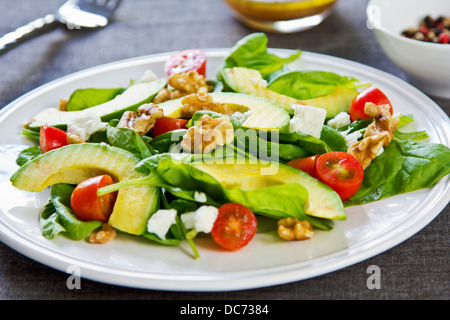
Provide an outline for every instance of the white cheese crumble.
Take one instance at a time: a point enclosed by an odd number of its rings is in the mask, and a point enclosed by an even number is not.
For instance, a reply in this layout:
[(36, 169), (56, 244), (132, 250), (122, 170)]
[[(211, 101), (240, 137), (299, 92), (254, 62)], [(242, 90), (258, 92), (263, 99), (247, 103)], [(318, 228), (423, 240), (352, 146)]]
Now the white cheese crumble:
[(326, 110), (321, 108), (310, 106), (294, 104), (290, 107), (294, 110), (294, 115), (290, 122), (290, 131), (298, 131), (315, 137), (320, 138), (321, 133), (327, 114)]
[(200, 206), (195, 212), (191, 212), (185, 213), (181, 215), (181, 219), (186, 228), (189, 229), (195, 228), (196, 232), (201, 232), (208, 233), (212, 230), (214, 223), (217, 218), (218, 214), (218, 209), (213, 206)]
[(140, 82), (151, 82), (159, 79), (158, 78), (158, 77), (152, 70), (148, 69), (149, 70), (146, 70), (144, 74), (140, 80)]
[(150, 218), (147, 224), (147, 230), (148, 232), (156, 234), (160, 239), (164, 240), (166, 239), (166, 235), (172, 224), (175, 224), (175, 220), (177, 212), (175, 209), (160, 209), (153, 214)]
[(348, 149), (352, 144), (353, 144), (357, 142), (360, 137), (362, 137), (362, 133), (358, 131), (352, 132), (354, 133), (347, 134), (347, 131), (343, 131), (345, 132), (339, 132), (344, 136), (346, 143)]
[(250, 116), (253, 112), (252, 110), (249, 110), (243, 113), (238, 111), (236, 111), (232, 114), (232, 118), (233, 117), (243, 124)]
[(207, 201), (207, 198), (205, 193), (196, 191), (194, 193), (194, 197), (195, 201), (204, 203), (205, 202)]
[(327, 125), (336, 129), (343, 127), (350, 124), (351, 123), (350, 116), (347, 112), (341, 112), (334, 117), (327, 122)]
[(106, 129), (106, 123), (102, 122), (99, 116), (92, 114), (87, 114), (87, 115), (75, 118), (68, 122), (67, 127), (67, 131), (72, 134), (77, 135), (85, 141), (88, 141), (92, 134), (98, 131), (102, 131)]
[(263, 79), (261, 79), (257, 77), (253, 77), (249, 80), (253, 83), (251, 84), (262, 86), (260, 87), (266, 88), (268, 85), (267, 81)]

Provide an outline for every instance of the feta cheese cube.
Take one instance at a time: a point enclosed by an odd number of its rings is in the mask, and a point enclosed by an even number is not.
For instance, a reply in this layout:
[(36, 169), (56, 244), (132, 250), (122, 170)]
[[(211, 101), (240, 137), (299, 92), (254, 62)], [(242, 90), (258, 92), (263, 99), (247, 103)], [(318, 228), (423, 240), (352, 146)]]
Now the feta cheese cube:
[(67, 132), (78, 136), (85, 141), (89, 140), (90, 136), (97, 131), (101, 131), (106, 130), (106, 123), (102, 122), (99, 116), (92, 114), (88, 114), (80, 117), (76, 117), (67, 123)]
[(212, 229), (215, 221), (218, 215), (218, 209), (213, 206), (201, 206), (194, 212), (188, 212), (181, 215), (181, 220), (186, 228), (187, 229), (191, 229), (196, 228), (194, 229), (198, 232), (210, 233)]
[(195, 216), (196, 212), (195, 211), (193, 212), (188, 212), (181, 214), (180, 218), (186, 229), (193, 229), (195, 226)]
[(202, 206), (196, 211), (195, 218), (195, 227), (196, 231), (201, 232), (207, 233), (211, 232), (213, 226), (216, 219), (218, 215), (218, 210), (216, 207), (212, 206)]
[(147, 224), (147, 230), (148, 232), (156, 234), (160, 239), (164, 240), (166, 239), (166, 235), (170, 228), (172, 224), (174, 224), (176, 220), (175, 220), (177, 212), (175, 209), (160, 209), (153, 214), (150, 218)]
[(351, 123), (350, 116), (347, 112), (341, 112), (334, 117), (327, 122), (327, 125), (336, 129), (343, 127), (350, 124)]
[(321, 133), (326, 117), (327, 111), (324, 109), (316, 107), (303, 105), (294, 104), (290, 107), (292, 107), (294, 111), (294, 115), (290, 122), (290, 131), (298, 131), (315, 137), (320, 138)]

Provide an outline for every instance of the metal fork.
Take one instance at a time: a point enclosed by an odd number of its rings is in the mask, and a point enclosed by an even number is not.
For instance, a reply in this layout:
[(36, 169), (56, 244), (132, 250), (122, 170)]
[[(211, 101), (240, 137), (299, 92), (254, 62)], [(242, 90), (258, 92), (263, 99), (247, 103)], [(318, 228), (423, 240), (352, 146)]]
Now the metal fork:
[(0, 53), (6, 51), (15, 45), (31, 37), (50, 30), (60, 24), (66, 25), (68, 29), (81, 29), (85, 28), (92, 29), (106, 26), (113, 13), (119, 5), (122, 0), (69, 0), (60, 7), (56, 13), (46, 15), (45, 17), (39, 18), (7, 34), (0, 38)]

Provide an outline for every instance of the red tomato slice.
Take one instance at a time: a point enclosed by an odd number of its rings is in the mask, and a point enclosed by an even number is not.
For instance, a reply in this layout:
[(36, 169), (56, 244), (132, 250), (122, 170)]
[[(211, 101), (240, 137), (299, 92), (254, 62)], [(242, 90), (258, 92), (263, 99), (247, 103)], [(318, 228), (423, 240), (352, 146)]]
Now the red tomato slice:
[(163, 117), (157, 119), (154, 126), (152, 130), (153, 137), (157, 137), (157, 136), (167, 132), (179, 129), (186, 129), (186, 124), (187, 126), (188, 120), (186, 119), (180, 119), (167, 117)]
[(237, 203), (228, 203), (221, 206), (216, 220), (212, 229), (211, 234), (216, 243), (228, 250), (237, 250), (247, 245), (252, 239), (256, 233), (257, 227), (257, 221), (255, 216), (249, 208)]
[(390, 105), (390, 111), (392, 116), (393, 110), (391, 102), (383, 92), (377, 88), (373, 86), (366, 88), (359, 93), (353, 100), (350, 107), (349, 112), (351, 121), (360, 120), (371, 117), (365, 113), (364, 110), (366, 103), (369, 102), (373, 103), (377, 105), (383, 105), (387, 104)]
[(179, 52), (170, 57), (166, 62), (164, 68), (165, 71), (169, 76), (175, 73), (183, 73), (191, 71), (197, 71), (197, 73), (201, 75), (206, 76), (206, 56), (203, 50), (199, 49), (187, 49)]
[(317, 160), (319, 156), (320, 155), (315, 155), (313, 156), (307, 157), (293, 160), (286, 163), (286, 164), (295, 168), (299, 170), (303, 171), (307, 173), (313, 177), (315, 177), (315, 169)]
[(317, 161), (316, 166), (316, 177), (337, 192), (343, 201), (347, 201), (357, 192), (360, 187), (364, 177), (364, 169), (357, 159), (349, 153), (341, 152), (330, 152), (320, 156)]
[(71, 207), (76, 217), (84, 221), (89, 221), (93, 220), (98, 221), (107, 222), (112, 212), (117, 196), (117, 192), (110, 193), (100, 196), (97, 195), (97, 190), (103, 187), (113, 184), (114, 182), (109, 175), (101, 175), (86, 180), (77, 185), (72, 194), (71, 199)]
[(67, 139), (67, 133), (60, 129), (54, 127), (48, 126), (42, 126), (40, 130), (40, 148), (42, 153), (48, 152), (48, 151), (59, 148), (68, 144)]

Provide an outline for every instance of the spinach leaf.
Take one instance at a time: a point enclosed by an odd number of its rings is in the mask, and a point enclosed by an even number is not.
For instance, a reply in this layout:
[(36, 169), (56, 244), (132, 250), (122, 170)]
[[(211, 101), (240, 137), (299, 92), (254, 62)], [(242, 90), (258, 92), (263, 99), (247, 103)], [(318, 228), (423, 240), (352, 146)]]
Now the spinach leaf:
[(262, 33), (253, 33), (241, 39), (233, 46), (229, 55), (224, 60), (224, 68), (243, 67), (259, 70), (264, 79), (268, 77), (273, 73), (282, 68), (287, 64), (292, 62), (300, 57), (301, 53), (300, 50), (288, 57), (284, 58), (278, 56), (267, 51), (268, 38), (266, 34)]
[(142, 159), (149, 157), (156, 153), (154, 149), (150, 146), (149, 141), (150, 137), (142, 137), (135, 131), (131, 129), (125, 128), (121, 128), (113, 127), (108, 125), (106, 132), (108, 142), (113, 146), (121, 148), (126, 150), (132, 153)]
[(40, 136), (40, 129), (36, 130), (28, 129), (29, 128), (24, 128), (21, 130), (21, 134), (25, 137), (35, 142), (39, 142)]
[(21, 151), (18, 155), (18, 156), (16, 160), (16, 164), (20, 166), (24, 165), (27, 162), (41, 155), (40, 145), (36, 145), (27, 148)]
[(49, 239), (54, 239), (58, 234), (62, 232), (66, 232), (66, 230), (62, 224), (59, 216), (51, 200), (44, 207), (41, 212), (39, 220), (40, 228), (41, 232), (43, 236)]
[(75, 90), (71, 95), (67, 103), (66, 107), (67, 111), (77, 111), (96, 106), (111, 100), (121, 93), (126, 89), (122, 88), (85, 88)]
[(358, 80), (352, 77), (342, 76), (332, 72), (305, 70), (300, 71), (293, 71), (284, 73), (272, 79), (268, 86), (268, 88), (278, 93), (282, 94), (301, 100), (306, 100), (328, 95), (334, 92), (339, 87), (343, 87), (356, 88)]
[(235, 135), (234, 143), (236, 147), (255, 157), (264, 160), (286, 162), (307, 156), (311, 154), (303, 148), (295, 144), (289, 143), (278, 143), (272, 133), (271, 138), (274, 138), (274, 141), (266, 139), (268, 136), (267, 132), (252, 130), (254, 129), (239, 129), (234, 131)]
[[(86, 222), (79, 219), (75, 216), (71, 208), (70, 203), (71, 195), (75, 187), (68, 184), (56, 184), (51, 187), (50, 194), (51, 201), (58, 215), (58, 219), (52, 217), (52, 220), (59, 221), (66, 231), (69, 237), (75, 240), (82, 240), (94, 230), (101, 226), (103, 222), (97, 221), (88, 221)], [(43, 216), (48, 218), (45, 219), (48, 222), (49, 211)]]
[(152, 233), (146, 232), (142, 234), (142, 236), (148, 239), (163, 245), (174, 246), (175, 246), (180, 244), (182, 240), (174, 238), (170, 238), (170, 235), (165, 239), (164, 240), (160, 238), (156, 235)]
[(152, 148), (160, 153), (165, 153), (169, 152), (174, 145), (179, 144), (182, 140), (187, 131), (186, 129), (179, 129), (164, 133), (152, 139), (149, 143), (149, 144)]
[(294, 131), (292, 132), (279, 132), (279, 139), (280, 143), (288, 143), (296, 145), (302, 148), (308, 152), (313, 155), (318, 154), (324, 154), (333, 150), (328, 146), (326, 142), (313, 136), (299, 132), (300, 131)]
[(407, 140), (411, 139), (415, 141), (423, 140), (429, 138), (429, 137), (426, 131), (425, 130), (421, 131), (413, 132), (401, 132), (397, 130), (394, 133), (397, 138), (403, 140)]
[(330, 126), (324, 125), (321, 132), (321, 136), (320, 139), (326, 143), (331, 149), (333, 151), (339, 151), (346, 152), (347, 148), (346, 141), (343, 135), (338, 131)]
[(359, 205), (383, 199), (392, 196), (434, 186), (439, 180), (450, 173), (450, 149), (442, 144), (424, 143), (415, 142), (411, 140), (401, 140), (395, 137), (389, 146), (385, 147), (384, 152), (375, 158), (370, 165), (365, 171), (364, 180), (359, 190), (351, 200), (344, 204), (347, 206)]

